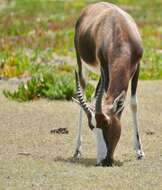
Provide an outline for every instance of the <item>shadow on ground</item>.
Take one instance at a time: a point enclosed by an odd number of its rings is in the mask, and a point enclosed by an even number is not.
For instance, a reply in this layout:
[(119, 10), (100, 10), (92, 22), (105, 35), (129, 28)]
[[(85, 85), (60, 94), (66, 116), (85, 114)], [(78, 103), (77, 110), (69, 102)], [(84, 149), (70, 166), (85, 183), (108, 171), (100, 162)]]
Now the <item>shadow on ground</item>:
[[(67, 158), (57, 157), (54, 159), (54, 161), (59, 162), (67, 163), (71, 163), (77, 165), (75, 164), (81, 165), (87, 167), (97, 166), (96, 165), (96, 159), (90, 158), (81, 158), (80, 160), (76, 160), (72, 157)], [(115, 160), (113, 166), (118, 167), (119, 167), (123, 166), (124, 162), (128, 162), (131, 160), (118, 161), (120, 160)]]

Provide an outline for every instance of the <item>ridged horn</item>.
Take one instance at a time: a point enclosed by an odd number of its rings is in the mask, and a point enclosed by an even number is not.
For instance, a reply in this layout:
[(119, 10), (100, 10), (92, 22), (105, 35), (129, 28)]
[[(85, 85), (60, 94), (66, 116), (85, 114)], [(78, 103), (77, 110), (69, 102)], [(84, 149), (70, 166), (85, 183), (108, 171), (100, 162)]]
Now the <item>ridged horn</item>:
[(83, 109), (87, 115), (92, 114), (92, 111), (85, 101), (84, 98), (80, 83), (78, 76), (78, 74), (76, 70), (75, 71), (75, 75), (76, 83), (77, 93), (76, 91), (76, 96), (78, 100), (80, 105)]
[(102, 66), (101, 68), (101, 80), (97, 93), (96, 97), (95, 112), (98, 113), (102, 113), (102, 98), (104, 93), (105, 81), (105, 76)]

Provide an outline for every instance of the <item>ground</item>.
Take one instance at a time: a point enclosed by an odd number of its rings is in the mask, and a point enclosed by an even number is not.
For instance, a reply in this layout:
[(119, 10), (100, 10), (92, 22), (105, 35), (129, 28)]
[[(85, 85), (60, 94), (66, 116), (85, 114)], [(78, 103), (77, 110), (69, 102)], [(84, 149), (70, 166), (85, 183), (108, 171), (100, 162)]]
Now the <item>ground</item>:
[[(96, 160), (95, 141), (92, 133), (88, 128), (86, 118), (84, 118), (83, 137), (83, 158), (77, 162), (72, 162), (72, 155), (74, 152), (74, 144), (79, 108), (74, 103), (65, 101), (50, 101), (41, 99), (36, 101), (24, 103), (20, 103), (8, 100), (2, 94), (3, 88), (14, 88), (14, 82), (4, 82), (0, 81), (0, 190), (52, 190), (68, 190), (70, 189), (81, 190), (85, 189), (90, 190), (102, 190), (106, 189), (115, 190), (130, 190), (158, 190), (162, 189), (162, 111), (162, 106), (161, 102), (162, 94), (162, 81), (140, 81), (138, 89), (139, 101), (140, 123), (140, 133), (146, 157), (143, 161), (137, 161), (132, 146), (132, 122), (130, 110), (128, 103), (129, 101), (129, 95), (126, 102), (126, 107), (122, 119), (123, 126), (121, 139), (115, 153), (115, 158), (119, 163), (113, 167), (95, 167)], [(51, 134), (49, 130), (60, 127), (68, 127), (69, 134)]]
[[(3, 96), (2, 92), (4, 88), (10, 89), (16, 87), (19, 79), (13, 78), (8, 81), (0, 81), (0, 190), (81, 190), (85, 189), (90, 190), (150, 190), (162, 190), (162, 125), (162, 105), (161, 101), (162, 95), (162, 81), (140, 81), (138, 90), (139, 98), (140, 126), (141, 137), (146, 157), (144, 161), (137, 161), (132, 146), (132, 122), (128, 98), (122, 120), (123, 127), (120, 142), (115, 153), (115, 159), (118, 161), (116, 166), (112, 167), (95, 167), (96, 159), (96, 155), (95, 140), (92, 133), (87, 126), (87, 121), (84, 117), (83, 140), (83, 156), (81, 160), (77, 162), (72, 162), (72, 156), (74, 152), (74, 146), (79, 109), (78, 106), (71, 102), (63, 101), (36, 100), (32, 102), (20, 103), (9, 100)], [(100, 0), (65, 0), (61, 1), (23, 0), (0, 0), (0, 77), (30, 77), (38, 71), (34, 69), (39, 64), (50, 65), (64, 63), (74, 63), (73, 58), (75, 54), (73, 42), (74, 30), (74, 25), (81, 11), (81, 9), (91, 2), (97, 2)], [(144, 0), (105, 0), (116, 4), (132, 15), (139, 27), (144, 46), (144, 54), (141, 65), (140, 79), (150, 80), (155, 79), (162, 79), (162, 14), (161, 8), (162, 4), (161, 0), (152, 1)], [(65, 127), (69, 130), (69, 134), (50, 134), (51, 129), (61, 128), (59, 127)], [(49, 68), (44, 67), (43, 74)], [(65, 64), (65, 70), (68, 69)]]

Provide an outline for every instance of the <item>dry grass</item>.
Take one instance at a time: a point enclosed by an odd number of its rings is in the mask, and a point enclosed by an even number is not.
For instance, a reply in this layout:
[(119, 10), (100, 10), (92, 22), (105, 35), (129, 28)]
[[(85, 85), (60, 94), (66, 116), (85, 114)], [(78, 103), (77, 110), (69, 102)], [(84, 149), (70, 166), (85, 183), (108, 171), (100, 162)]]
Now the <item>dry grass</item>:
[[(129, 106), (127, 102), (122, 121), (123, 127), (120, 143), (116, 151), (115, 158), (120, 161), (120, 166), (110, 167), (109, 168), (95, 167), (95, 142), (92, 134), (88, 128), (85, 120), (83, 134), (83, 157), (80, 162), (72, 163), (71, 158), (73, 152), (75, 135), (78, 113), (79, 109), (76, 105), (70, 102), (41, 100), (27, 103), (22, 103), (12, 102), (6, 99), (1, 92), (0, 97), (0, 186), (0, 190), (52, 190), (71, 190), (69, 189), (81, 190), (85, 189), (90, 190), (102, 190), (106, 189), (115, 190), (131, 190), (154, 190), (158, 190), (162, 189), (162, 128), (162, 106), (161, 102), (162, 94), (162, 81), (147, 81), (145, 82), (140, 82), (139, 89), (140, 116), (141, 130), (141, 136), (146, 157), (145, 161), (137, 161), (132, 147), (132, 124)], [(50, 130), (59, 127), (68, 127), (69, 134), (62, 135), (50, 134)], [(11, 88), (11, 84), (4, 82), (0, 84), (0, 92), (4, 87)]]

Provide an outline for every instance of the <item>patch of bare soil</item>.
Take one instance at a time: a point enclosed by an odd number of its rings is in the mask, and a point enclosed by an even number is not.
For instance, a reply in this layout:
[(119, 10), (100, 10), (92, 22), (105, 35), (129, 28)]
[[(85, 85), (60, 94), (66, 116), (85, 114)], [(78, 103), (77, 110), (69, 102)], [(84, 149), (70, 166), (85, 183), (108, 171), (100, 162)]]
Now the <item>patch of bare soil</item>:
[[(142, 161), (137, 161), (135, 155), (132, 144), (132, 120), (129, 105), (129, 92), (127, 98), (125, 110), (122, 117), (122, 122), (123, 126), (121, 139), (115, 153), (115, 158), (119, 164), (114, 167), (105, 168), (99, 167), (95, 167), (96, 159), (96, 155), (95, 140), (92, 133), (87, 126), (87, 120), (84, 116), (83, 129), (83, 156), (81, 160), (77, 162), (72, 162), (72, 156), (74, 152), (74, 145), (79, 112), (79, 107), (72, 102), (62, 101), (50, 101), (42, 99), (34, 102), (20, 103), (8, 100), (3, 96), (2, 91), (5, 88), (15, 88), (14, 84), (7, 81), (0, 81), (0, 189), (12, 189), (16, 190), (39, 189), (48, 190), (52, 189), (57, 190), (64, 190), (73, 189), (77, 190), (84, 189), (124, 189), (147, 190), (162, 189), (162, 98), (162, 81), (140, 81), (138, 86), (139, 108), (140, 134), (146, 158)], [(49, 131), (60, 128), (68, 131), (66, 135), (53, 134)]]

